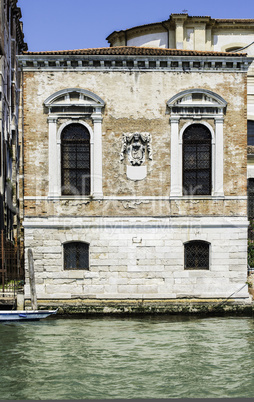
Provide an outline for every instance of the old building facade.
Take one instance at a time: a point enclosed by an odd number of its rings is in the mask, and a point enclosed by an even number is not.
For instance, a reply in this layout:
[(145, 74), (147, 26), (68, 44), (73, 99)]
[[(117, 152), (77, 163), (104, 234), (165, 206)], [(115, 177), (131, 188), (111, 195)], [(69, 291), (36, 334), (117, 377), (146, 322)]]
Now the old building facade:
[[(247, 90), (248, 68), (253, 60), (246, 55), (207, 47), (208, 33), (201, 32), (203, 28), (200, 20), (190, 36), (193, 46), (184, 46), (187, 34), (176, 17), (174, 42), (170, 43), (170, 31), (161, 35), (157, 26), (148, 26), (148, 40), (142, 39), (143, 27), (128, 39), (128, 32), (114, 33), (109, 37), (111, 48), (48, 52), (25, 52), (19, 59), (23, 75), (23, 90), (22, 97), (24, 120), (22, 137), (24, 176), (24, 215), (25, 247), (33, 251), (37, 292), (39, 300), (104, 299), (133, 299), (226, 298), (234, 293), (236, 298), (249, 299), (247, 288), (243, 287), (247, 277)], [(28, 282), (25, 289), (26, 300), (30, 297)], [(206, 47), (200, 42), (205, 38)]]

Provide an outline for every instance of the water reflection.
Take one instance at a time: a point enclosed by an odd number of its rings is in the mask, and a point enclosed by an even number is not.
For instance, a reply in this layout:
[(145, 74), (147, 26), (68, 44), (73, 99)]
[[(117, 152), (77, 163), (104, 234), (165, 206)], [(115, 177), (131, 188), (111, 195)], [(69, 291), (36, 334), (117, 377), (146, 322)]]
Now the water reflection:
[(254, 393), (254, 334), (253, 318), (196, 318), (171, 316), (165, 317), (118, 319), (77, 319), (45, 320), (40, 322), (0, 324), (1, 349), (0, 354), (1, 361), (0, 374), (1, 379), (0, 388), (1, 399), (57, 399), (172, 398), (193, 398), (252, 397)]

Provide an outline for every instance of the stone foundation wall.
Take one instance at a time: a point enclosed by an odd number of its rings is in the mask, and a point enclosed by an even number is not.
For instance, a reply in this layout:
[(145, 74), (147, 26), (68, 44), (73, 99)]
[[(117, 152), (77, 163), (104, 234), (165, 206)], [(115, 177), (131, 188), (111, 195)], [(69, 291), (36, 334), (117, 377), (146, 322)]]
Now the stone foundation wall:
[[(249, 297), (247, 286), (238, 292), (244, 286), (247, 279), (247, 220), (243, 218), (192, 218), (188, 217), (176, 218), (70, 218), (26, 219), (24, 223), (25, 231), (25, 247), (32, 249), (34, 258), (37, 298), (52, 299), (91, 298), (112, 299), (116, 298), (127, 299), (137, 299), (195, 297), (211, 298), (218, 297), (228, 298), (233, 292), (235, 297)], [(67, 241), (84, 241), (90, 244), (90, 270), (63, 270), (63, 244)], [(210, 243), (210, 270), (184, 270), (184, 243), (191, 240), (204, 240)], [(29, 298), (29, 282), (27, 273), (25, 297)]]

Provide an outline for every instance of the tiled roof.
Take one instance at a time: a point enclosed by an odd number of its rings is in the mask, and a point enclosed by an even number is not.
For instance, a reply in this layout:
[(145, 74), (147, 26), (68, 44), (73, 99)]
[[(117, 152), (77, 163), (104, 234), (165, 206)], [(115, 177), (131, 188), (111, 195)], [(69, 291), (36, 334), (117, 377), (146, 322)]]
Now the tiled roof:
[(31, 52), (27, 51), (22, 53), (25, 55), (117, 55), (158, 56), (208, 56), (237, 57), (241, 57), (247, 55), (244, 53), (216, 52), (210, 51), (202, 51), (186, 50), (174, 49), (162, 48), (140, 47), (134, 47), (123, 46), (119, 47), (93, 48), (83, 49), (65, 50), (51, 51)]
[(238, 23), (254, 23), (254, 19), (214, 19), (214, 21), (219, 22), (223, 22)]

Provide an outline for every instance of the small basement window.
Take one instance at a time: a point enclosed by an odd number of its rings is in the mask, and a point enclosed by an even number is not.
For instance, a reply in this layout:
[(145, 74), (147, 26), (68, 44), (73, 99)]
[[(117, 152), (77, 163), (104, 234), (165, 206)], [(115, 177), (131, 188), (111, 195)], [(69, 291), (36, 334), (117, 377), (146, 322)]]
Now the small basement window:
[(209, 270), (209, 248), (210, 244), (208, 242), (204, 241), (198, 241), (194, 240), (189, 242), (184, 245), (185, 259), (185, 264), (184, 269), (193, 270)]
[(80, 242), (68, 242), (63, 245), (64, 259), (64, 270), (89, 270), (89, 245), (88, 243)]

